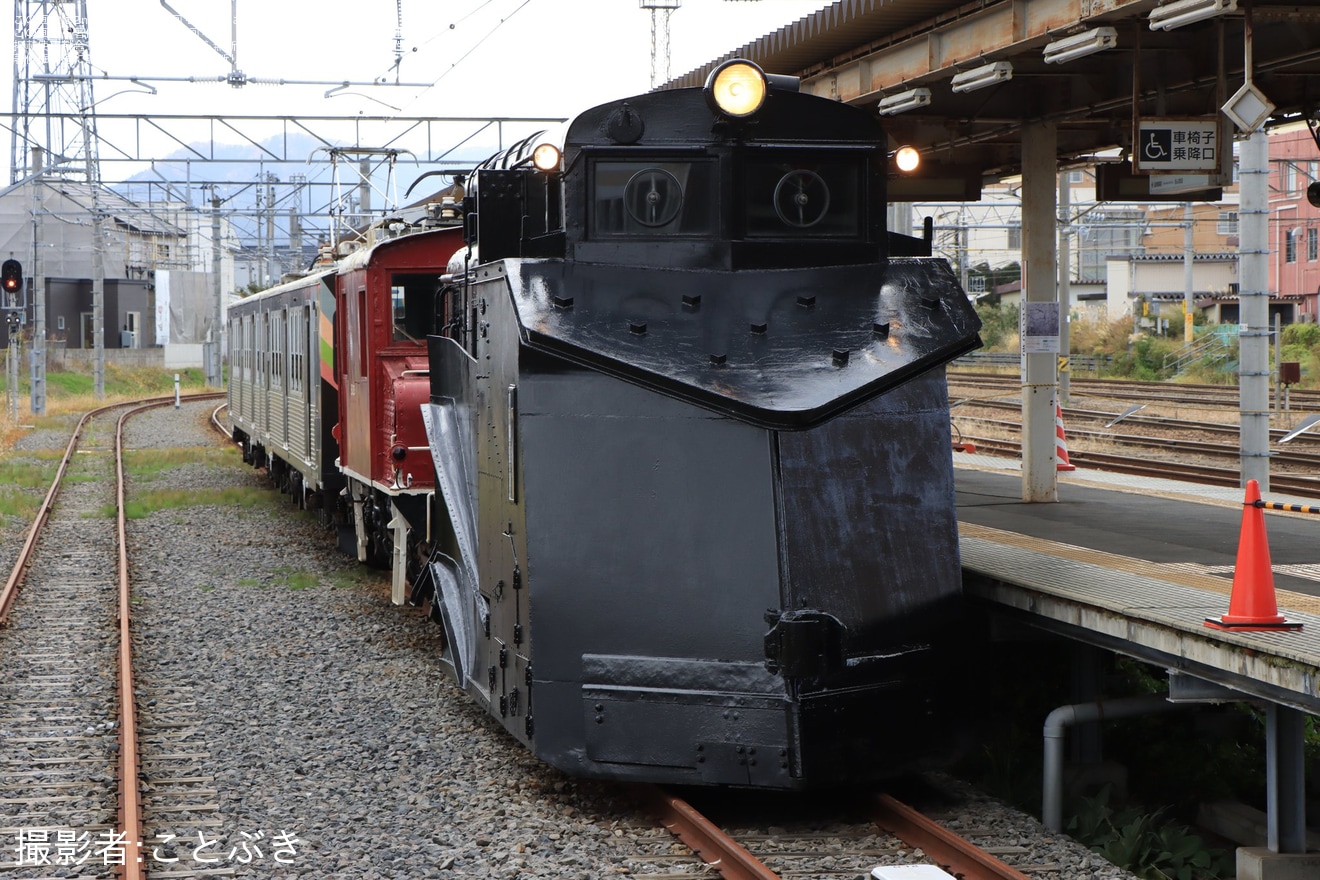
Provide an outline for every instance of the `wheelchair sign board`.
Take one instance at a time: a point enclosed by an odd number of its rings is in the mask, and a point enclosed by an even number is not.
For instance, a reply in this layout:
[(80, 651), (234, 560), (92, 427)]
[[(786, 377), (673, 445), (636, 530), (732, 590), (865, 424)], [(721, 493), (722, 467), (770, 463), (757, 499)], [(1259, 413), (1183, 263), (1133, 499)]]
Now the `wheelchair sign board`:
[(1218, 117), (1202, 118), (1146, 118), (1139, 121), (1136, 142), (1133, 149), (1134, 171), (1147, 174), (1164, 172), (1175, 173), (1197, 172), (1210, 173), (1218, 170), (1223, 157), (1221, 150), (1221, 132)]

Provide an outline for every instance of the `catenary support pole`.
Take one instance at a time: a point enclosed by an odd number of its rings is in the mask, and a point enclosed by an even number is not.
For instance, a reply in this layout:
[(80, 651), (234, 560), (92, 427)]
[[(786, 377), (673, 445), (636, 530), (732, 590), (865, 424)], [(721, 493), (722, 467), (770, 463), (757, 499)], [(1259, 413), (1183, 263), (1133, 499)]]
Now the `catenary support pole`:
[(1060, 310), (1059, 325), (1058, 393), (1060, 405), (1067, 405), (1070, 398), (1071, 361), (1070, 356), (1071, 272), (1071, 172), (1065, 170), (1058, 174), (1058, 206), (1059, 214), (1058, 237), (1058, 298)]
[(1241, 483), (1244, 487), (1249, 480), (1256, 479), (1263, 494), (1269, 491), (1269, 397), (1268, 254), (1268, 138), (1263, 130), (1256, 130), (1244, 141), (1240, 153), (1240, 224), (1241, 238), (1239, 255), (1240, 349), (1239, 363)]

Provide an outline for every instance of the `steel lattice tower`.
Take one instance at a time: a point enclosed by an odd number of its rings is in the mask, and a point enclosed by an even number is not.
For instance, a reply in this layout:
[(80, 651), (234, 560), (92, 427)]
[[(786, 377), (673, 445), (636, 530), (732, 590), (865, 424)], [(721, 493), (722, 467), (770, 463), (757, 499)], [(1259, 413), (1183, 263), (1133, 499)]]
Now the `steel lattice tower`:
[(640, 0), (640, 8), (651, 11), (651, 85), (653, 89), (669, 80), (670, 72), (669, 18), (673, 10), (681, 7), (681, 0)]
[[(36, 176), (85, 181), (91, 197), (94, 388), (97, 398), (104, 398), (104, 218), (100, 203), (100, 176), (86, 0), (15, 0), (14, 64), (11, 149), (11, 184)], [(34, 309), (33, 344), (32, 407), (35, 414), (45, 411), (45, 339), (44, 288), (40, 243), (42, 236), (41, 184), (33, 182), (31, 288)]]
[(99, 173), (86, 0), (15, 0), (13, 100), (11, 146), (11, 184), (34, 174), (32, 148), (41, 147), (45, 154), (45, 172), (64, 177), (85, 178), (89, 185), (99, 181)]

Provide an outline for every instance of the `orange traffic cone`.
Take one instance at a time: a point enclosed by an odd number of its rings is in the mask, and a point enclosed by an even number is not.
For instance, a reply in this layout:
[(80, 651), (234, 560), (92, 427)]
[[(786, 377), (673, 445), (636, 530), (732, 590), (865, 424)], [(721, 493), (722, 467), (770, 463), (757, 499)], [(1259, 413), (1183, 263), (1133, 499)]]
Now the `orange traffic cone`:
[(1219, 618), (1207, 618), (1204, 625), (1221, 630), (1246, 631), (1302, 630), (1302, 624), (1288, 622), (1278, 611), (1259, 487), (1257, 480), (1248, 480), (1237, 557), (1228, 613)]
[(1062, 418), (1061, 407), (1056, 401), (1056, 471), (1073, 471), (1077, 468), (1070, 463), (1066, 445), (1066, 438)]

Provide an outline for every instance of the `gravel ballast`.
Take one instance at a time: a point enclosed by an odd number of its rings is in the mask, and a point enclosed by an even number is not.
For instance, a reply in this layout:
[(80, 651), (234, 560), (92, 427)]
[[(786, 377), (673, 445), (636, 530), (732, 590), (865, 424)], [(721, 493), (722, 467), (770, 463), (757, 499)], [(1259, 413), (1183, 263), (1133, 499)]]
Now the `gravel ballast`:
[[(135, 481), (129, 495), (161, 489), (180, 490), (204, 502), (217, 490), (247, 489), (257, 504), (207, 504), (166, 508), (129, 522), (135, 642), (144, 726), (159, 722), (186, 729), (186, 748), (216, 793), (208, 824), (148, 815), (151, 828), (176, 835), (168, 846), (153, 840), (154, 854), (180, 860), (153, 870), (228, 869), (237, 877), (453, 878), (595, 878), (698, 870), (648, 862), (637, 854), (670, 839), (636, 810), (620, 787), (569, 779), (531, 757), (442, 674), (439, 629), (418, 610), (391, 606), (387, 574), (366, 569), (335, 551), (332, 533), (276, 492), (233, 451), (222, 465), (187, 463)], [(1043, 878), (1130, 878), (1072, 840), (1044, 831), (1037, 821), (969, 790), (958, 789), (964, 802), (954, 821), (994, 833), (976, 843), (1013, 850), (1002, 858)], [(222, 444), (204, 425), (214, 403), (156, 410), (129, 422), (130, 448), (167, 448)], [(185, 694), (186, 705), (168, 705), (168, 694)], [(15, 530), (10, 522), (0, 536), (9, 547)], [(904, 851), (897, 861), (920, 861), (920, 855)]]

